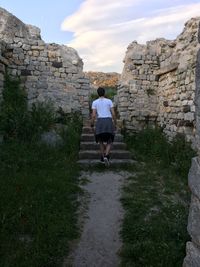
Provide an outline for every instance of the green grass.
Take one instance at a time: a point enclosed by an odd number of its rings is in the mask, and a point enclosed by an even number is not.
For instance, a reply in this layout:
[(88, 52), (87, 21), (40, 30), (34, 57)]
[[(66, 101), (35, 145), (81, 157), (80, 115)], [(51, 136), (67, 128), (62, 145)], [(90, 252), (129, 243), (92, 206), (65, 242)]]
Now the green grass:
[(121, 266), (142, 267), (177, 267), (182, 266), (183, 259), (185, 255), (185, 244), (188, 239), (187, 228), (187, 221), (190, 198), (190, 193), (187, 184), (187, 174), (189, 169), (191, 157), (195, 154), (182, 137), (179, 137), (170, 144), (168, 144), (165, 137), (159, 129), (147, 129), (139, 134), (132, 136), (127, 136), (126, 140), (132, 152), (133, 152), (138, 163), (133, 171), (134, 174), (128, 179), (123, 191), (122, 201), (125, 211), (125, 216), (121, 233), (124, 244), (121, 254), (122, 258), (122, 262)]
[(81, 125), (81, 119), (78, 114), (62, 116), (61, 120), (66, 125), (65, 130), (59, 131), (63, 139), (63, 144), (56, 147), (50, 147), (39, 142), (41, 133), (52, 128), (52, 123), (59, 122), (54, 120), (56, 117), (49, 103), (37, 103), (28, 110), (24, 93), (20, 88), (18, 81), (14, 81), (7, 78), (3, 94), (4, 98), (1, 104), (0, 115), (1, 133), (4, 138), (4, 142), (0, 146), (0, 256), (0, 267), (51, 267), (62, 266), (63, 262), (69, 251), (69, 245), (71, 241), (76, 238), (79, 234), (77, 223), (77, 206), (78, 208), (77, 194), (81, 193), (78, 182), (79, 169), (76, 163), (78, 154)]
[(78, 183), (79, 169), (75, 162), (76, 161), (77, 143), (75, 152), (69, 155), (66, 142), (66, 147), (58, 148), (53, 148), (43, 145), (30, 144), (11, 142), (1, 146), (0, 155), (0, 211), (1, 239), (0, 266), (8, 267), (19, 266), (19, 267), (60, 266), (68, 252), (69, 246), (69, 241), (77, 237), (78, 232), (77, 225), (76, 210), (78, 204), (76, 198), (79, 191)]

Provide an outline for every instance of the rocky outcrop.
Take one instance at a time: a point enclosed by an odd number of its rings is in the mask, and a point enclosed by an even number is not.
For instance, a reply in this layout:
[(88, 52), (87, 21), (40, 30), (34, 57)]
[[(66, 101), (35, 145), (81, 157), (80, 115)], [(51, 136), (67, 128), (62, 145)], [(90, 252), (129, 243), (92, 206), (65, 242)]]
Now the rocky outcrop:
[(117, 88), (120, 77), (120, 74), (118, 73), (112, 72), (106, 73), (102, 72), (98, 72), (88, 71), (89, 72), (85, 72), (85, 76), (90, 80), (90, 87), (92, 92), (97, 90), (96, 89), (99, 87), (113, 88)]
[(0, 84), (0, 91), (2, 90), (3, 82), (3, 75), (6, 67), (10, 75), (15, 76), (20, 76), (22, 84), (26, 89), (28, 96), (28, 100), (30, 104), (36, 101), (42, 101), (51, 100), (57, 108), (62, 108), (64, 112), (81, 111), (84, 116), (88, 116), (89, 110), (88, 103), (89, 85), (89, 81), (85, 76), (83, 72), (83, 63), (76, 51), (72, 48), (63, 45), (53, 44), (47, 44), (40, 38), (40, 29), (30, 25), (26, 25), (17, 18), (5, 10), (0, 8)]
[[(192, 194), (189, 214), (188, 221), (188, 231), (191, 237), (191, 241), (187, 243), (186, 250), (187, 255), (184, 260), (183, 267), (196, 267), (200, 266), (200, 51), (199, 49), (197, 58), (196, 77), (196, 88), (195, 95), (196, 115), (195, 117), (196, 121), (196, 136), (198, 152), (198, 157), (192, 159), (192, 165), (189, 174), (189, 185)], [(199, 43), (200, 41), (200, 29), (199, 31)]]
[(118, 90), (118, 107), (120, 116), (124, 121), (127, 129), (133, 131), (138, 131), (150, 124), (156, 124), (161, 126), (169, 137), (172, 138), (178, 133), (182, 133), (186, 135), (187, 139), (195, 142), (195, 107), (194, 103), (195, 87), (195, 73), (197, 52), (200, 46), (197, 39), (198, 26), (200, 18), (193, 18), (185, 24), (183, 32), (173, 41), (162, 39), (157, 39), (154, 41), (150, 41), (143, 45), (133, 42), (128, 47), (124, 61), (124, 66)]

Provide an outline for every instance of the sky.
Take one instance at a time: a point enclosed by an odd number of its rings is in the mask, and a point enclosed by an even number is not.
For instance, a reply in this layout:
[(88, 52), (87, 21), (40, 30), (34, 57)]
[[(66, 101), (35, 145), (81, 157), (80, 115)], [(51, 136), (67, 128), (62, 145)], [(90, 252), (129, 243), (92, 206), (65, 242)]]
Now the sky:
[(0, 7), (4, 8), (8, 11), (27, 24), (31, 24), (40, 28), (42, 39), (48, 43), (54, 43), (67, 45), (76, 49), (84, 64), (84, 71), (122, 72), (123, 66), (123, 61), (128, 45), (135, 40), (139, 43), (144, 44), (148, 41), (158, 38), (174, 39), (182, 32), (184, 25), (190, 18), (200, 16), (200, 0), (169, 0), (165, 1), (161, 0), (55, 0), (0, 0)]

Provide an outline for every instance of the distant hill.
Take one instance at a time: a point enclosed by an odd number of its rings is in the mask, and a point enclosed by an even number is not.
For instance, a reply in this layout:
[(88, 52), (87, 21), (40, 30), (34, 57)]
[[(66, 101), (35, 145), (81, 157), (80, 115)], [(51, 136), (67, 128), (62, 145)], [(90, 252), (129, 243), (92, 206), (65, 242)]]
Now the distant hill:
[(117, 87), (117, 85), (121, 75), (119, 73), (113, 72), (106, 73), (102, 72), (98, 72), (88, 71), (90, 72), (85, 72), (85, 76), (90, 80), (90, 83), (92, 88), (96, 88), (100, 86), (105, 87), (113, 87), (111, 88)]

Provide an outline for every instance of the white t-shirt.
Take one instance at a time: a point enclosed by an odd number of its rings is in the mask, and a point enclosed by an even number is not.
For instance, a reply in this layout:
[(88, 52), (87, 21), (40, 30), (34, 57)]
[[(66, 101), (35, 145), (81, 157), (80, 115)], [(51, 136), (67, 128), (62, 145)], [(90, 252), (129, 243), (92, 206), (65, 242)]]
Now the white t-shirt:
[(95, 109), (97, 112), (97, 116), (98, 118), (102, 118), (111, 117), (112, 118), (111, 108), (113, 107), (113, 104), (111, 100), (107, 98), (99, 98), (95, 100), (94, 100), (92, 104), (92, 109)]

